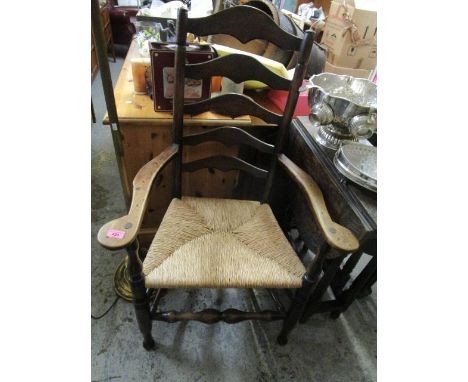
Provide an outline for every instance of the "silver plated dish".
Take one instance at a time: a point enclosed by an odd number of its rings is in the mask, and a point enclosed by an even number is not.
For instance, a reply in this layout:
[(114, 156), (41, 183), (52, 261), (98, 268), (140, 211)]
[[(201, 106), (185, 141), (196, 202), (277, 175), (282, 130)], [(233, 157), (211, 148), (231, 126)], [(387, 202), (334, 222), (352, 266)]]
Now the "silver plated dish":
[(345, 141), (334, 155), (334, 163), (338, 171), (348, 179), (369, 190), (377, 193), (377, 149), (373, 146), (365, 144), (348, 141)]

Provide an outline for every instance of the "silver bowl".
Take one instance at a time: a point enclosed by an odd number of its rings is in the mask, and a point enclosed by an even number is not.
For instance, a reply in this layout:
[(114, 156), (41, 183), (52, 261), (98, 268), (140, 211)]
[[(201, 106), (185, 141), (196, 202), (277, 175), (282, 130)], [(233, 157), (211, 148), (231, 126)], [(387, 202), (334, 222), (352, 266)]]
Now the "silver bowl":
[(372, 82), (366, 79), (330, 73), (323, 73), (312, 76), (308, 98), (311, 109), (310, 120), (320, 126), (316, 138), (323, 145), (334, 150), (338, 149), (343, 140), (355, 140), (371, 138), (377, 128), (377, 86)]

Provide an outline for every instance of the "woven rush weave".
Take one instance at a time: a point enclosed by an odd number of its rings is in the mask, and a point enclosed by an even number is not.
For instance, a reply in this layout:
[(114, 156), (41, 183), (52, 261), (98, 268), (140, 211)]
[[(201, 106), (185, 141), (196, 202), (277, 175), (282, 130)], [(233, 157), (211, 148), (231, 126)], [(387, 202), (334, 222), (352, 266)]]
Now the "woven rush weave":
[(261, 204), (255, 201), (225, 199), (182, 197), (182, 199), (173, 199), (154, 238), (143, 264), (146, 286), (152, 288), (196, 287), (201, 288), (300, 288), (305, 269), (282, 232), (268, 204)]

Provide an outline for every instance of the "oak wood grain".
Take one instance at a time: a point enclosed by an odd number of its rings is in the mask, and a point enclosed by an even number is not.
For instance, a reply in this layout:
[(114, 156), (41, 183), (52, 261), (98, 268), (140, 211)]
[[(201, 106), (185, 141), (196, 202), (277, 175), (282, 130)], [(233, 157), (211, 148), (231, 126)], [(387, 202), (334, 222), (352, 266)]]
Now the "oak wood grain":
[(352, 232), (348, 229), (334, 222), (329, 215), (321, 190), (311, 176), (301, 169), (284, 154), (278, 155), (278, 161), (295, 182), (296, 182), (307, 198), (308, 205), (312, 212), (327, 242), (332, 248), (345, 253), (350, 253), (356, 251), (359, 247), (359, 242)]
[[(165, 150), (160, 154), (141, 168), (134, 179), (133, 184), (133, 192), (131, 205), (128, 214), (120, 218), (111, 221), (103, 225), (98, 233), (98, 240), (101, 245), (109, 249), (118, 249), (126, 247), (134, 241), (137, 235), (143, 219), (144, 213), (148, 203), (150, 190), (154, 180), (158, 174), (164, 167), (178, 152), (179, 145), (172, 145)], [(120, 238), (107, 237), (108, 230), (116, 230), (124, 232), (124, 236)]]

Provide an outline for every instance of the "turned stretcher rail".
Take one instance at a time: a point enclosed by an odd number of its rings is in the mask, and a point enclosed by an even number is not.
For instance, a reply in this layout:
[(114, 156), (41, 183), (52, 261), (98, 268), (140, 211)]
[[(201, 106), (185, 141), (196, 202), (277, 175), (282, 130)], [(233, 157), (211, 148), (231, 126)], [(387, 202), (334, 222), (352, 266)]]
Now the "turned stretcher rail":
[(211, 309), (206, 309), (199, 312), (181, 312), (175, 311), (157, 312), (152, 314), (152, 319), (158, 321), (162, 321), (170, 323), (181, 321), (188, 321), (193, 320), (208, 324), (213, 324), (222, 321), (229, 324), (232, 324), (247, 320), (275, 321), (284, 319), (286, 315), (283, 313), (275, 311), (267, 310), (259, 312), (247, 312), (234, 309), (229, 309), (222, 311)]

